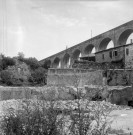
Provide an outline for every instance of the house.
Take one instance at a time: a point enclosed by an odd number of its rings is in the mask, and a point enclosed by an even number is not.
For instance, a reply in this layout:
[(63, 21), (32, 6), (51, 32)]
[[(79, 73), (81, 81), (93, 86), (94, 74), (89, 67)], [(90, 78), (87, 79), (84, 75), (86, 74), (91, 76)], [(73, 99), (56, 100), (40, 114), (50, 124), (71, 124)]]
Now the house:
[(107, 63), (116, 62), (121, 62), (123, 63), (125, 68), (133, 68), (133, 43), (129, 44), (128, 44), (121, 46), (119, 46), (112, 48), (100, 51), (95, 53), (95, 56), (96, 62), (100, 63), (104, 63), (109, 62)]

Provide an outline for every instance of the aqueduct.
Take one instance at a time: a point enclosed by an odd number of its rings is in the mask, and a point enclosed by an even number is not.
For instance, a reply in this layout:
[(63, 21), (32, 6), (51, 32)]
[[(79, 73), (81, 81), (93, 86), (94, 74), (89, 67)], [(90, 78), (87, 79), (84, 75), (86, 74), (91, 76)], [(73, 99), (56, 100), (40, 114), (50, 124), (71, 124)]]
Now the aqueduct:
[(79, 59), (79, 57), (84, 56), (88, 56), (93, 53), (100, 51), (105, 50), (111, 47), (115, 47), (120, 46), (127, 44), (129, 43), (127, 42), (131, 42), (133, 41), (128, 41), (130, 36), (133, 34), (133, 20), (131, 21), (126, 23), (108, 31), (101, 34), (83, 42), (76, 45), (60, 52), (51, 56), (40, 61), (41, 64), (44, 64), (48, 66), (46, 67), (57, 68), (71, 68), (71, 67), (74, 62), (74, 61)]

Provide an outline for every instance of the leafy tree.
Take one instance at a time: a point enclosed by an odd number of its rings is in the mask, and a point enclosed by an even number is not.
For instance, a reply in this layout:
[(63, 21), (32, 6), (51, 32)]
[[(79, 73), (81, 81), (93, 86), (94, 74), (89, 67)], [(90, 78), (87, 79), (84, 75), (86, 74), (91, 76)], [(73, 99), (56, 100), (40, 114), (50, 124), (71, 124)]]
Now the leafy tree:
[(34, 83), (41, 84), (45, 84), (46, 82), (46, 69), (45, 69), (41, 67), (37, 68), (34, 72), (32, 72), (30, 80)]
[(15, 60), (12, 58), (3, 56), (1, 63), (2, 68), (3, 70), (7, 68), (8, 66), (12, 66), (15, 65)]
[(26, 63), (26, 64), (30, 66), (31, 70), (34, 70), (38, 68), (39, 67), (40, 67), (39, 61), (35, 58), (31, 57), (29, 58), (24, 58), (22, 61)]
[(12, 78), (11, 75), (12, 77), (12, 73), (10, 71), (4, 70), (1, 72), (1, 76), (2, 82), (8, 85), (12, 85), (12, 83), (11, 78)]
[(18, 52), (18, 59), (21, 61), (23, 61), (24, 57), (25, 56), (23, 52)]

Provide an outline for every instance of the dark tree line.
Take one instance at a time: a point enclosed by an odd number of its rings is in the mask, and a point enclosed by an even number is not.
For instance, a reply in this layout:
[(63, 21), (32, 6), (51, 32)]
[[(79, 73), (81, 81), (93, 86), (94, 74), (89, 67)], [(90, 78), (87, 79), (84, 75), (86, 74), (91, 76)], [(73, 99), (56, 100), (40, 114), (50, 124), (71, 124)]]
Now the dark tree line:
[[(15, 83), (18, 81), (19, 83), (19, 85), (25, 85), (24, 83), (24, 77), (17, 77), (17, 80), (16, 82), (16, 79), (14, 79), (16, 75), (11, 69), (14, 65), (15, 68), (15, 66), (20, 64), (25, 63), (28, 67), (30, 74), (28, 77), (27, 83), (26, 85), (45, 85), (46, 83), (46, 79), (47, 69), (44, 68), (44, 66), (40, 65), (39, 61), (35, 58), (34, 57), (26, 58), (24, 57), (23, 53), (19, 53), (17, 57), (12, 57), (14, 58), (3, 56), (5, 55), (1, 55), (0, 60), (0, 78), (1, 83), (5, 84), (6, 85), (16, 85)], [(11, 67), (10, 69), (9, 71), (9, 67)]]

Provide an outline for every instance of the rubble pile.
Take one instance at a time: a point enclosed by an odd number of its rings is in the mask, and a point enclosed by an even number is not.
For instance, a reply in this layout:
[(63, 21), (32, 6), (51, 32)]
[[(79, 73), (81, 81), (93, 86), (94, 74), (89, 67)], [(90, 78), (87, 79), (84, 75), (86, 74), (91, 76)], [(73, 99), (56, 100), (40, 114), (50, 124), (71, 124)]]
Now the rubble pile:
[(76, 100), (62, 101), (57, 101), (55, 104), (55, 108), (60, 108), (62, 110), (68, 109), (71, 110), (76, 110), (78, 108), (78, 104), (80, 104), (80, 106), (83, 110), (87, 109), (91, 109), (97, 106), (105, 107), (106, 108), (111, 108), (113, 110), (120, 110), (124, 108), (122, 107), (126, 108), (130, 108), (127, 106), (119, 106), (115, 104), (111, 104), (110, 102), (102, 101), (88, 101), (87, 99), (83, 100), (82, 99), (80, 100)]

